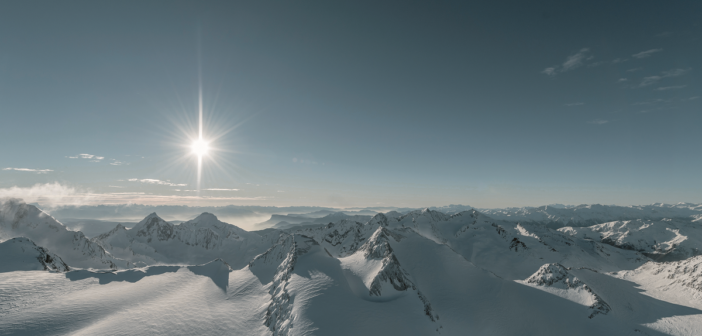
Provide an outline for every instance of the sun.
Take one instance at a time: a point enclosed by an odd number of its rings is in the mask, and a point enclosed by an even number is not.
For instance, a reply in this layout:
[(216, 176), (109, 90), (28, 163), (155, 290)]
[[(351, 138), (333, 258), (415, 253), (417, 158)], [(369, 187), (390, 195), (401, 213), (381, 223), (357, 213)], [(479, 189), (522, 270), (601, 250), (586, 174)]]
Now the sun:
[(205, 141), (201, 139), (194, 141), (192, 145), (191, 144), (192, 152), (195, 154), (199, 157), (201, 157), (207, 154), (209, 150), (208, 142)]

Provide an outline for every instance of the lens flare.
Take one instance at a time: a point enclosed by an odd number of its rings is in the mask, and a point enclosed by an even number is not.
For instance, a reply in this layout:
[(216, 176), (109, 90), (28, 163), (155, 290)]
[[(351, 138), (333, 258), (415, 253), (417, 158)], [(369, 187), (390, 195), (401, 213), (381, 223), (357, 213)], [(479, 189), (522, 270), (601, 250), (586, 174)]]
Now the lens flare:
[(207, 142), (201, 139), (194, 141), (191, 147), (192, 148), (192, 152), (200, 157), (201, 157), (207, 154), (209, 150), (209, 146)]

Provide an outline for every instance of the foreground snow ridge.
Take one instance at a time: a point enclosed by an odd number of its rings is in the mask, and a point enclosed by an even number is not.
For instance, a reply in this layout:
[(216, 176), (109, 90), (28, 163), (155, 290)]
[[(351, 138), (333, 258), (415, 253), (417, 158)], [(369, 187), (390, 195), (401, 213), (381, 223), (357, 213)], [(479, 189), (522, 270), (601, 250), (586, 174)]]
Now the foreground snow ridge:
[[(702, 206), (688, 204), (633, 207), (592, 206), (495, 209), (485, 212), (456, 206), (457, 211), (446, 213), (431, 208), (366, 216), (336, 212), (323, 217), (300, 216), (299, 225), (290, 222), (252, 233), (218, 219), (214, 214), (204, 213), (189, 221), (174, 225), (152, 212), (130, 230), (121, 224), (89, 240), (81, 232), (71, 231), (44, 211), (16, 199), (0, 202), (0, 335), (210, 335), (233, 334), (259, 335), (699, 335), (702, 328), (702, 258), (700, 254)], [(280, 215), (287, 220), (296, 216)]]

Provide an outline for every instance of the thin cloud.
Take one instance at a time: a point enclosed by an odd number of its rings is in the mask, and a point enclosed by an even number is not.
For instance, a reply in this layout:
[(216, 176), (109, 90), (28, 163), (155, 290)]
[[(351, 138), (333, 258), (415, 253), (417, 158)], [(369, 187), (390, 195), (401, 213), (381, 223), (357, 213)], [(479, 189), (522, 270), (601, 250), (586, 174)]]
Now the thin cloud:
[(561, 72), (564, 72), (572, 70), (581, 66), (586, 57), (586, 53), (589, 52), (589, 48), (583, 48), (577, 53), (568, 57), (564, 63), (562, 64), (562, 68)]
[(5, 198), (14, 198), (21, 199), (28, 203), (39, 203), (50, 206), (67, 204), (80, 205), (91, 200), (75, 188), (63, 185), (55, 181), (54, 183), (36, 184), (30, 187), (21, 187), (15, 186), (8, 188), (0, 188), (0, 199)]
[(699, 96), (694, 96), (692, 97), (691, 97), (687, 100), (695, 100), (699, 98)]
[(672, 90), (681, 89), (687, 87), (687, 85), (682, 85), (678, 86), (675, 86), (661, 87), (654, 89), (657, 91), (663, 91)]
[(49, 169), (37, 169), (21, 168), (17, 168), (7, 167), (9, 168), (4, 168), (1, 170), (6, 171), (16, 171), (29, 172), (33, 172), (39, 174), (45, 174), (49, 172), (53, 172), (53, 170)]
[(693, 69), (689, 68), (687, 69), (672, 69), (668, 71), (663, 71), (660, 75), (645, 77), (642, 81), (639, 86), (641, 87), (648, 86), (654, 84), (663, 78), (676, 77), (686, 74)]
[(585, 104), (582, 102), (577, 102), (575, 103), (568, 103), (564, 105), (566, 106), (580, 106)]
[(621, 78), (617, 81), (620, 82), (625, 82), (629, 80), (626, 78)]
[(609, 123), (609, 121), (608, 120), (598, 119), (594, 119), (596, 120), (588, 121), (588, 123), (593, 124), (595, 124), (600, 125)]
[(212, 191), (239, 191), (239, 189), (234, 189), (218, 188), (208, 188), (203, 190)]
[(644, 69), (641, 67), (637, 68), (634, 68), (626, 70), (628, 72), (634, 72)]
[(583, 48), (575, 54), (568, 56), (564, 62), (559, 66), (548, 67), (540, 72), (550, 76), (555, 76), (558, 72), (565, 72), (570, 71), (582, 66), (586, 60), (589, 60), (593, 58), (593, 56), (589, 55), (589, 48)]
[(117, 160), (111, 159), (114, 161), (109, 163), (111, 165), (119, 166), (120, 165), (129, 165), (129, 163), (122, 162)]
[(139, 182), (149, 184), (163, 185), (170, 186), (178, 187), (183, 186), (187, 186), (187, 184), (179, 184), (173, 183), (169, 181), (164, 181), (156, 179), (140, 179), (132, 178), (127, 180), (130, 182)]
[(633, 54), (632, 57), (634, 57), (638, 59), (641, 59), (649, 57), (653, 54), (659, 52), (663, 51), (663, 49), (651, 49), (649, 50), (640, 52), (636, 54)]
[(91, 162), (101, 162), (106, 157), (103, 157), (91, 154), (79, 154), (75, 156), (68, 156), (68, 158), (73, 159), (86, 159), (90, 161)]
[(254, 201), (259, 202), (269, 200), (273, 198), (264, 196), (252, 197), (220, 197), (165, 195), (156, 195), (139, 192), (113, 193), (93, 193), (88, 190), (81, 190), (55, 182), (54, 183), (36, 184), (31, 187), (21, 187), (15, 186), (8, 188), (0, 188), (0, 199), (13, 198), (22, 200), (28, 203), (38, 203), (43, 207), (55, 207), (69, 205), (127, 204), (164, 205), (199, 205), (204, 201), (214, 205), (228, 205), (235, 201)]
[(540, 73), (543, 73), (547, 75), (552, 76), (556, 74), (556, 68), (554, 67), (549, 67), (545, 69)]

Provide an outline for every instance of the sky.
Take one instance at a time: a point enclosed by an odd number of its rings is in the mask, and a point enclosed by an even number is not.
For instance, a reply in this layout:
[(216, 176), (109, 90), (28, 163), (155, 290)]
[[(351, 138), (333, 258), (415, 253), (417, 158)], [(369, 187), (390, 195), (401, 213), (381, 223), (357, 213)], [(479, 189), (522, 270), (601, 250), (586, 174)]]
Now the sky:
[[(0, 197), (18, 197), (48, 205), (75, 204), (127, 204), (315, 206), (344, 207), (383, 206), (418, 207), (463, 204), (484, 208), (592, 203), (624, 205), (685, 202), (702, 203), (702, 146), (702, 1), (493, 1), (487, 2), (437, 1), (140, 1), (94, 2), (16, 1), (4, 3), (0, 16)], [(212, 149), (202, 160), (201, 188), (197, 189), (197, 158), (189, 146), (198, 136), (198, 92), (202, 87), (203, 137)]]

